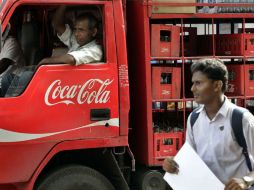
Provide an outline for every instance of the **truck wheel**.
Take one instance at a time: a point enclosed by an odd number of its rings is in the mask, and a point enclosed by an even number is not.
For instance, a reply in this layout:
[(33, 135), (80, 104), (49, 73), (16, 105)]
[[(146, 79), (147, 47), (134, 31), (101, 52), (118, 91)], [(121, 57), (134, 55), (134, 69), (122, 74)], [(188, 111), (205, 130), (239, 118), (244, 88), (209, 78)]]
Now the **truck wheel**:
[(163, 176), (160, 172), (152, 170), (151, 170), (147, 172), (146, 172), (143, 177), (142, 184), (142, 190), (148, 190), (146, 189), (155, 190), (165, 190), (166, 188), (166, 183), (163, 178)]
[(107, 178), (95, 170), (88, 167), (77, 165), (69, 165), (71, 166), (66, 166), (57, 170), (53, 172), (49, 175), (40, 183), (36, 189), (37, 190), (58, 190), (56, 189), (63, 190), (114, 190), (114, 188)]
[(140, 167), (142, 168), (138, 168), (132, 180), (133, 185), (132, 189), (137, 190), (165, 190), (167, 189), (167, 185), (163, 178), (163, 176), (160, 172), (156, 170), (152, 170), (148, 168), (146, 168)]

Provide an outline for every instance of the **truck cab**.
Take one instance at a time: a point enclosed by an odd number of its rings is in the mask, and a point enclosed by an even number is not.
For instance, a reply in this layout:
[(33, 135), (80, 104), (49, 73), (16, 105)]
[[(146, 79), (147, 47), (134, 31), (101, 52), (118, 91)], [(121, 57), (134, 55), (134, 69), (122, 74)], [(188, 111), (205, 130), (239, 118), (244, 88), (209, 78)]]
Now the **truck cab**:
[[(49, 179), (58, 174), (70, 171), (86, 173), (93, 178), (87, 178), (82, 187), (88, 187), (93, 183), (95, 189), (125, 189), (127, 185), (112, 185), (112, 173), (106, 172), (114, 167), (120, 171), (112, 151), (119, 155), (123, 154), (128, 147), (128, 126), (129, 92), (128, 74), (124, 22), (122, 4), (120, 0), (105, 1), (101, 0), (90, 0), (86, 1), (78, 0), (73, 1), (43, 0), (37, 1), (31, 0), (3, 1), (1, 5), (1, 37), (8, 28), (8, 23), (11, 23), (11, 29), (20, 45), (25, 56), (26, 64), (20, 71), (19, 77), (22, 77), (22, 71), (27, 70), (32, 71), (33, 75), (26, 86), (19, 86), (15, 89), (10, 89), (0, 100), (0, 118), (1, 123), (0, 138), (0, 155), (1, 159), (0, 190), (10, 190), (55, 189)], [(76, 16), (84, 12), (91, 12), (99, 20), (99, 30), (96, 41), (103, 47), (103, 58), (100, 62), (84, 64), (77, 66), (67, 64), (37, 65), (45, 57), (64, 55), (68, 50), (58, 39), (55, 31), (51, 23), (53, 15), (60, 5), (67, 5), (65, 16), (66, 23), (73, 24)], [(98, 173), (102, 177), (100, 181), (93, 181)], [(71, 187), (78, 190), (82, 186)]]

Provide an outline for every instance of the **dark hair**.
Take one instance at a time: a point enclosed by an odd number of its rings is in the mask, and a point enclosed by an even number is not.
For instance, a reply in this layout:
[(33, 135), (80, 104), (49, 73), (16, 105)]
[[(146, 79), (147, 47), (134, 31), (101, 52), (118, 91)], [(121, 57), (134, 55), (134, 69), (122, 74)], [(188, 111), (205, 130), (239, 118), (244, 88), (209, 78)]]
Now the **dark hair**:
[(77, 16), (76, 21), (82, 21), (87, 19), (88, 20), (88, 24), (89, 30), (93, 30), (94, 28), (98, 28), (98, 21), (96, 17), (91, 13), (90, 13), (86, 12), (88, 13), (83, 13)]
[(191, 65), (191, 72), (192, 74), (195, 72), (199, 71), (206, 75), (209, 79), (216, 80), (221, 80), (223, 84), (222, 89), (223, 93), (224, 92), (227, 90), (228, 84), (228, 72), (227, 68), (223, 62), (222, 60), (213, 58), (209, 58), (211, 59), (202, 59), (198, 60)]

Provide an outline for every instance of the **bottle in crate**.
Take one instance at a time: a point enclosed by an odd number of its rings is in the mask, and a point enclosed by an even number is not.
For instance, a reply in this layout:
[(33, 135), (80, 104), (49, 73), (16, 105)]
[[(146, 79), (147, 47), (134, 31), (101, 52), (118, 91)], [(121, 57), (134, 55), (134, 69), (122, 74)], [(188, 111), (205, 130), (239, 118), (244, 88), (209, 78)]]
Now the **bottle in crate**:
[[(254, 11), (254, 7), (252, 6), (248, 6), (248, 12), (253, 13)], [(247, 3), (252, 3), (253, 5), (254, 1), (254, 0), (247, 0)]]
[[(226, 8), (222, 6), (218, 6), (217, 11), (217, 13), (223, 13), (225, 9)], [(224, 0), (218, 0), (217, 3), (224, 3)]]
[[(203, 13), (203, 6), (197, 6), (197, 13)], [(204, 0), (197, 0), (197, 3), (204, 3)]]
[[(233, 8), (233, 12), (235, 13), (239, 13), (244, 11), (244, 7), (238, 6), (234, 7)], [(242, 0), (233, 0), (235, 4), (236, 3), (241, 3)]]
[[(209, 7), (207, 6), (201, 6), (196, 8), (198, 9), (197, 12), (200, 13), (209, 13)], [(198, 3), (213, 3), (211, 2), (215, 0), (197, 0)]]
[[(240, 6), (239, 7), (240, 11), (238, 12), (244, 13), (248, 12), (248, 7)], [(245, 4), (246, 2), (246, 0), (237, 0), (238, 2), (237, 3)]]
[[(216, 6), (209, 6), (208, 14), (209, 13), (217, 13), (218, 7)], [(209, 4), (213, 4), (218, 3), (219, 0), (208, 0), (208, 1)]]

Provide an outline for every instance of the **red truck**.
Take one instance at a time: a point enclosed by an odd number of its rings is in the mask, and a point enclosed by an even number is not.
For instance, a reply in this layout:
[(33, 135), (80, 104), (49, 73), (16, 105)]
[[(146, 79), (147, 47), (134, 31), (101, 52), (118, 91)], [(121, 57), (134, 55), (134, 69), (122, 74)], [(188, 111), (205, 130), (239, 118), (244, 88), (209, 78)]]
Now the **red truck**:
[[(196, 4), (194, 0), (172, 1), (130, 0), (126, 2), (120, 0), (2, 0), (0, 17), (2, 33), (8, 29), (8, 22), (12, 22), (12, 29), (21, 44), (32, 37), (30, 48), (23, 47), (27, 59), (31, 65), (36, 65), (41, 58), (65, 53), (65, 48), (57, 39), (56, 34), (51, 25), (52, 17), (57, 7), (63, 4), (67, 5), (66, 19), (70, 24), (77, 14), (88, 11), (93, 13), (100, 22), (98, 41), (103, 47), (104, 57), (100, 63), (76, 66), (66, 65), (43, 65), (37, 69), (28, 85), (20, 95), (0, 97), (0, 190), (84, 190), (123, 190), (127, 189), (158, 190), (170, 189), (164, 181), (161, 165), (166, 156), (174, 156), (183, 144), (187, 117), (195, 106), (190, 91), (190, 75), (188, 69), (192, 61), (204, 55), (211, 57), (220, 57), (229, 63), (236, 63), (231, 71), (231, 86), (235, 87), (228, 92), (229, 98), (236, 103), (250, 109), (254, 107), (252, 92), (253, 81), (252, 50), (253, 46), (252, 37), (245, 38), (243, 31), (253, 22), (254, 14), (250, 13), (219, 14), (197, 13), (195, 8), (216, 8), (210, 4)], [(220, 34), (225, 23), (229, 24), (230, 33), (238, 33), (233, 38), (241, 44), (246, 39), (245, 45), (239, 46), (233, 51), (223, 46), (217, 47), (215, 35)], [(241, 25), (239, 30), (235, 32), (236, 25)], [(220, 49), (220, 55), (216, 50)], [(222, 6), (233, 6), (226, 4)]]

